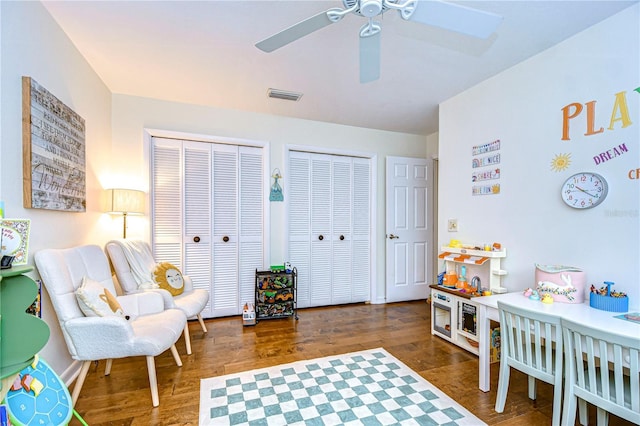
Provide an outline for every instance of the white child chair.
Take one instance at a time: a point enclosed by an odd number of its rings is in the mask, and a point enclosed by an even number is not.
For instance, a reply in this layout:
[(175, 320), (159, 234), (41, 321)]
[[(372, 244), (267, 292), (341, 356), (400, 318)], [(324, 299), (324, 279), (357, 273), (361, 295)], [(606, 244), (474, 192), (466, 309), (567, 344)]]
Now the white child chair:
[(520, 308), (498, 301), (498, 306), (500, 318), (501, 350), (499, 381), (495, 407), (495, 411), (500, 413), (504, 411), (509, 383), (510, 369), (514, 368), (528, 375), (528, 395), (531, 400), (536, 400), (536, 378), (554, 386), (552, 425), (559, 426), (561, 418), (561, 408), (563, 369), (563, 343), (560, 317)]
[(616, 335), (612, 318), (611, 331), (594, 329), (570, 320), (563, 319), (562, 323), (567, 358), (566, 363), (565, 395), (563, 421), (563, 425), (575, 425), (576, 403), (580, 404), (580, 424), (587, 425), (585, 403), (591, 403), (597, 407), (597, 425), (603, 426), (608, 424), (608, 412), (640, 425), (640, 330), (636, 338)]

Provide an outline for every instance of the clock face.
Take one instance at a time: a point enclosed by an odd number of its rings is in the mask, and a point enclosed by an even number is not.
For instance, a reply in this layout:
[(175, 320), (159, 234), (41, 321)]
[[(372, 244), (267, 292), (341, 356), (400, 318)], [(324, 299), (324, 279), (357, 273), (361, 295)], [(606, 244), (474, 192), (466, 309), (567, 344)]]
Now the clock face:
[(573, 175), (566, 180), (562, 187), (562, 198), (565, 203), (571, 207), (579, 209), (586, 209), (594, 207), (600, 204), (607, 197), (608, 188), (606, 180), (599, 174), (588, 172), (582, 172)]

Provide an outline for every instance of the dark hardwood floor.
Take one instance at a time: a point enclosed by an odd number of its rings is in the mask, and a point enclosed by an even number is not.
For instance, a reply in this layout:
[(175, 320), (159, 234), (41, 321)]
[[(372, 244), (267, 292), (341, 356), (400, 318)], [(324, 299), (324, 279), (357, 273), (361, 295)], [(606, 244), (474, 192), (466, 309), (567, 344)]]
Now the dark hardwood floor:
[[(256, 326), (244, 327), (240, 316), (207, 320), (208, 333), (203, 333), (198, 322), (190, 322), (193, 355), (187, 356), (183, 338), (176, 343), (184, 365), (177, 368), (169, 351), (155, 358), (161, 406), (152, 408), (145, 361), (144, 357), (114, 360), (110, 376), (104, 376), (104, 360), (92, 366), (75, 408), (89, 425), (197, 425), (199, 408), (199, 380), (204, 378), (297, 361), (373, 348), (382, 347), (465, 407), (489, 425), (551, 425), (552, 386), (539, 382), (537, 401), (528, 400), (526, 376), (513, 370), (505, 411), (500, 414), (494, 411), (499, 365), (493, 363), (491, 371), (491, 391), (485, 394), (478, 389), (478, 361), (475, 355), (430, 334), (430, 307), (425, 301), (382, 305), (359, 304), (298, 310), (300, 320), (286, 319), (260, 321)], [(610, 426), (632, 424), (611, 416)], [(595, 424), (595, 410), (590, 409), (590, 424)], [(81, 425), (75, 417), (70, 425)]]

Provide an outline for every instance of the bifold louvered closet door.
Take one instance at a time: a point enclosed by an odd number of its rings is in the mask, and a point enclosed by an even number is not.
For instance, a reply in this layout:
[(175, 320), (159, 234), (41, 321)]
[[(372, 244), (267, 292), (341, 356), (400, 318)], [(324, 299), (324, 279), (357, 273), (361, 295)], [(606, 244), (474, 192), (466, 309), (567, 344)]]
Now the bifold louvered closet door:
[(254, 301), (255, 269), (263, 269), (264, 259), (264, 152), (263, 148), (153, 137), (152, 142), (152, 246), (157, 259), (173, 263), (192, 279), (195, 287), (207, 289), (211, 295), (209, 303), (203, 314), (204, 318), (241, 314), (244, 303)]
[(290, 179), (289, 184), (289, 258), (298, 271), (298, 308), (370, 301), (371, 272), (371, 159), (365, 158), (290, 151), (289, 160)]

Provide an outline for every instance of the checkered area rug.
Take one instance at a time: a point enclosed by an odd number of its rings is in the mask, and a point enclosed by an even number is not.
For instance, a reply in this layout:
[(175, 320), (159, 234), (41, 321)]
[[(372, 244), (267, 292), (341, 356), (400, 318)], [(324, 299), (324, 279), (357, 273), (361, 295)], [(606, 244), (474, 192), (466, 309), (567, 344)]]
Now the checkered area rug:
[(383, 349), (370, 350), (298, 362), (201, 380), (200, 405), (200, 425), (304, 425), (308, 426), (325, 425), (486, 425), (483, 422)]

